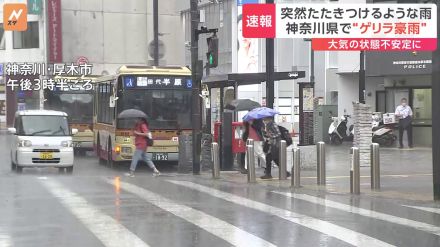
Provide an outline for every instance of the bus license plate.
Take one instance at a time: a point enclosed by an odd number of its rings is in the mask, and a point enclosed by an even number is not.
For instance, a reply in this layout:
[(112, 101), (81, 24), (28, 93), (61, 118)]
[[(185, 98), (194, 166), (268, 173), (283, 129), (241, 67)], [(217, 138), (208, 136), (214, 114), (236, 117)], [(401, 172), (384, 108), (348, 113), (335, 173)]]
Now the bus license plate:
[(160, 161), (167, 161), (168, 159), (168, 154), (166, 153), (153, 153), (153, 157), (152, 155), (153, 160)]
[(40, 159), (45, 160), (49, 160), (53, 159), (53, 154), (51, 153), (43, 152), (45, 153), (40, 153)]

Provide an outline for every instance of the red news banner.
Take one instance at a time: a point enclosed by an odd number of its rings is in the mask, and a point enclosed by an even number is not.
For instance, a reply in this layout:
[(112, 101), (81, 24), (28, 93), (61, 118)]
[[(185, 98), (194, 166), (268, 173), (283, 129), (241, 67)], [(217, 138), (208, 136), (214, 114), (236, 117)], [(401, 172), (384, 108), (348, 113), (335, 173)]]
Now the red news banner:
[(376, 51), (434, 51), (437, 47), (437, 10), (435, 4), (244, 4), (243, 9), (243, 36), (247, 38), (312, 38), (312, 46), (314, 50), (341, 51), (369, 50)]

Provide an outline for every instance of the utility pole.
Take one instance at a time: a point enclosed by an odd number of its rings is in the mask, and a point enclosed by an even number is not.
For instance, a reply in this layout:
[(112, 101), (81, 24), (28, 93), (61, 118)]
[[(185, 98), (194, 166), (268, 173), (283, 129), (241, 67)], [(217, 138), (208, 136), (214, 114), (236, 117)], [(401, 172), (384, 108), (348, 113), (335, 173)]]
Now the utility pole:
[[(440, 126), (440, 108), (436, 107), (440, 104), (440, 84), (438, 83), (440, 80), (440, 39), (437, 39), (437, 49), (432, 54), (432, 81), (431, 79), (432, 91), (432, 109), (432, 144), (433, 166), (433, 188), (434, 200), (440, 200), (440, 129), (436, 126)], [(436, 0), (437, 8), (437, 34), (440, 34), (440, 6)]]
[(365, 74), (365, 53), (364, 51), (360, 51), (360, 60), (359, 79), (359, 102), (365, 104), (365, 79), (366, 81)]
[[(272, 38), (267, 38), (266, 41), (266, 106), (270, 108), (273, 108), (274, 102), (274, 51), (274, 39)], [(275, 0), (266, 0), (267, 5), (268, 4), (273, 4)]]
[(198, 71), (197, 67), (198, 61), (198, 27), (199, 21), (198, 4), (198, 0), (190, 0), (191, 29), (191, 56), (192, 78), (192, 143), (193, 165), (193, 174), (200, 174), (200, 169), (201, 137), (200, 139), (201, 129), (200, 96), (200, 83), (198, 73), (203, 73), (202, 71)]
[(153, 13), (154, 37), (154, 64), (155, 66), (159, 66), (159, 32), (158, 21), (159, 23), (158, 16), (159, 16), (158, 9), (158, 0), (153, 0)]

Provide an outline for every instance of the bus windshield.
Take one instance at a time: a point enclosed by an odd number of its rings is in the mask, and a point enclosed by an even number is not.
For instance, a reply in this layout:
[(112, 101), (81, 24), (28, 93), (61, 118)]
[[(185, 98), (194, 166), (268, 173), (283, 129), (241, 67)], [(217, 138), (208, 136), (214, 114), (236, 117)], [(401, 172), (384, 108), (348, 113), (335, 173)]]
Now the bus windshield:
[[(191, 129), (191, 91), (187, 90), (175, 89), (153, 90), (125, 90), (123, 97), (118, 99), (118, 109), (119, 113), (127, 109), (137, 109), (146, 113), (148, 117), (149, 127), (152, 129)], [(136, 120), (123, 119), (117, 119), (117, 127), (124, 129), (133, 129)]]
[(46, 109), (62, 111), (68, 113), (69, 117), (71, 123), (86, 124), (93, 124), (93, 94), (89, 93), (80, 93), (58, 92), (52, 94), (47, 98), (46, 105)]

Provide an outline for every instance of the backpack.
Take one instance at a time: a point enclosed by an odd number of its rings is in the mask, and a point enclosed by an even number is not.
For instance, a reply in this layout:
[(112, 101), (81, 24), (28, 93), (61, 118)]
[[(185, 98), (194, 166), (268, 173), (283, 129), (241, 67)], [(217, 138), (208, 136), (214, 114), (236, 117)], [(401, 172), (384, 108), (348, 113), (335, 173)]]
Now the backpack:
[(291, 136), (289, 132), (286, 128), (283, 127), (278, 125), (279, 130), (281, 134), (281, 139), (285, 141), (286, 141), (286, 146), (288, 146), (292, 145), (293, 141)]

